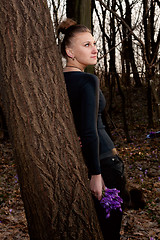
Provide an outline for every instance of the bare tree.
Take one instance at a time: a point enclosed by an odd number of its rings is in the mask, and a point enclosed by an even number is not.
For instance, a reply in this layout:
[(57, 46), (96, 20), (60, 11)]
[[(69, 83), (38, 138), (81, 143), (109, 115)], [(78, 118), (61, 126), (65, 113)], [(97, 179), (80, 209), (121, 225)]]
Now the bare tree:
[[(132, 38), (132, 34), (129, 33), (128, 28), (127, 29), (125, 25), (122, 25), (122, 33), (123, 35), (121, 39), (122, 41), (122, 50), (121, 54), (122, 58), (122, 77), (125, 76), (125, 80), (128, 85), (132, 84), (131, 83), (131, 78), (130, 80), (131, 72), (131, 67), (132, 69), (133, 77), (135, 81), (135, 86), (138, 87), (142, 86), (139, 75), (137, 67), (135, 61), (134, 51), (133, 47)], [(122, 6), (122, 2), (119, 0), (118, 3), (119, 1), (118, 7), (121, 13), (121, 19), (122, 17), (131, 29), (132, 27), (132, 19), (131, 21), (132, 15), (132, 8), (134, 4), (129, 2), (128, 0), (125, 0), (125, 10), (124, 12), (124, 7)]]
[[(110, 18), (109, 16), (110, 21), (108, 24), (109, 28), (109, 32), (107, 35), (105, 26), (103, 17), (106, 16), (106, 15), (103, 4), (101, 5), (102, 17), (100, 17), (95, 5), (95, 10), (98, 18), (101, 31), (102, 31), (103, 43), (105, 45), (107, 41), (109, 52), (108, 50), (109, 58), (109, 79), (107, 78), (108, 81), (107, 84), (109, 87), (109, 107), (108, 112), (111, 117), (112, 111), (112, 106), (114, 98), (114, 89), (117, 82), (117, 84), (119, 93), (121, 97), (122, 103), (122, 112), (124, 127), (124, 131), (126, 135), (127, 141), (130, 142), (131, 140), (129, 134), (126, 113), (126, 103), (125, 96), (122, 89), (120, 82), (120, 78), (117, 72), (116, 65), (116, 48), (115, 50), (116, 42), (116, 35), (115, 16), (111, 11), (110, 14)], [(116, 0), (111, 0), (113, 1), (107, 1), (107, 6), (112, 9), (113, 12), (115, 12), (116, 2)], [(106, 54), (102, 56), (106, 58)]]
[(148, 119), (149, 127), (152, 127), (153, 125), (153, 121), (152, 102), (151, 87), (150, 80), (153, 80), (155, 73), (155, 64), (157, 60), (158, 52), (160, 41), (160, 27), (157, 35), (157, 39), (156, 40), (155, 33), (155, 28), (154, 21), (156, 6), (155, 2), (153, 0), (149, 1), (147, 0), (143, 0), (143, 15), (144, 31), (144, 35), (146, 54), (145, 64), (146, 66), (146, 78), (148, 86), (148, 92), (147, 96), (148, 102)]
[(158, 56), (159, 47), (160, 43), (160, 29), (158, 25), (158, 31), (155, 31), (155, 20), (154, 22), (155, 14), (155, 10), (160, 7), (157, 1), (150, 0), (152, 1), (144, 0), (143, 1), (143, 20), (144, 36), (144, 40), (139, 37), (138, 34), (135, 33), (134, 29), (136, 29), (128, 25), (128, 23), (123, 18), (118, 15), (118, 13), (111, 8), (101, 0), (96, 0), (98, 1), (110, 12), (124, 25), (127, 30), (128, 28), (128, 34), (132, 35), (135, 40), (137, 41), (139, 46), (140, 46), (142, 53), (143, 60), (145, 64), (146, 80), (146, 81), (148, 85), (148, 93), (147, 97), (148, 101), (148, 126), (151, 127), (153, 126), (153, 124), (152, 101), (151, 92), (150, 80), (154, 78), (155, 72), (155, 66)]

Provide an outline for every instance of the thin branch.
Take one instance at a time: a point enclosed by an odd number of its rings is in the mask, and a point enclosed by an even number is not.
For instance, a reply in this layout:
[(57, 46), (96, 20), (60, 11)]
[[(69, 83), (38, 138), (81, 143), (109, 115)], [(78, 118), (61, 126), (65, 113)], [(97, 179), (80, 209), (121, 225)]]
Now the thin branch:
[(124, 19), (119, 16), (116, 12), (111, 9), (101, 0), (97, 0), (95, 1), (99, 1), (107, 10), (113, 14), (114, 14), (114, 16), (122, 22), (129, 31), (140, 44), (142, 48), (143, 52), (144, 60), (145, 60), (147, 64), (149, 64), (148, 61), (147, 57), (146, 52), (145, 46), (143, 42), (133, 31), (130, 27), (124, 20)]
[(159, 0), (155, 0), (155, 1), (160, 8), (160, 1)]

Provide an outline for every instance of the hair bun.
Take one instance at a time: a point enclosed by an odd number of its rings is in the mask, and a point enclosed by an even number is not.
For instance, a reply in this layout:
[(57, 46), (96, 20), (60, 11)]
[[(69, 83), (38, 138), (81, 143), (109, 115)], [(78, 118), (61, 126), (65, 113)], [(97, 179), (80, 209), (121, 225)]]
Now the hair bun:
[(58, 28), (58, 35), (61, 31), (62, 34), (65, 34), (66, 31), (69, 27), (77, 24), (75, 21), (69, 18), (66, 19), (60, 23), (59, 27)]

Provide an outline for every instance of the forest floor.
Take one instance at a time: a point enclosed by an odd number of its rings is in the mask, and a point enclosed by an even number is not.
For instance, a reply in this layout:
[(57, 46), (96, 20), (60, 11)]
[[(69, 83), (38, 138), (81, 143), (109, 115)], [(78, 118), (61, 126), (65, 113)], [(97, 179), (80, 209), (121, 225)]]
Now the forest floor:
[[(135, 187), (142, 190), (146, 204), (145, 208), (136, 210), (130, 209), (126, 209), (124, 212), (121, 233), (121, 240), (130, 240), (134, 239), (136, 240), (140, 239), (145, 240), (156, 240), (160, 239), (160, 150), (160, 138), (150, 139), (146, 139), (147, 134), (151, 131), (158, 131), (158, 124), (156, 124), (154, 129), (148, 129), (147, 126), (146, 93), (145, 89), (133, 89), (127, 93), (129, 97), (129, 101), (127, 101), (127, 112), (129, 127), (129, 131), (132, 141), (131, 143), (127, 143), (123, 128), (123, 124), (121, 118), (121, 109), (119, 104), (120, 100), (118, 93), (115, 102), (115, 107), (113, 116), (111, 129), (115, 144), (121, 157), (123, 158), (125, 165), (129, 188)], [(13, 150), (9, 140), (1, 140), (0, 145), (0, 239), (5, 240), (19, 239), (20, 240), (28, 240), (29, 238), (27, 230), (27, 225), (24, 210), (23, 203), (21, 199), (19, 185), (14, 162)]]

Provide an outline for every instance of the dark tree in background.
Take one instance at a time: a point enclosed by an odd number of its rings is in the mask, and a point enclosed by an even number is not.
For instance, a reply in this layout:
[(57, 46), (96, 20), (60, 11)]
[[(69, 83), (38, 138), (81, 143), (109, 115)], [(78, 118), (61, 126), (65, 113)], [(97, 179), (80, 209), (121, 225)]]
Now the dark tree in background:
[(160, 27), (157, 33), (155, 27), (155, 21), (156, 5), (156, 1), (150, 0), (152, 1), (144, 0), (143, 1), (143, 18), (144, 30), (145, 50), (145, 54), (144, 58), (146, 70), (146, 79), (148, 87), (148, 92), (147, 96), (148, 102), (148, 123), (149, 127), (153, 127), (153, 120), (152, 101), (152, 96), (150, 80), (154, 81), (155, 71), (155, 64), (157, 60), (159, 47), (160, 45)]
[[(109, 103), (108, 112), (109, 114), (112, 118), (112, 108), (114, 101), (115, 91), (116, 85), (117, 83), (118, 90), (121, 97), (122, 114), (124, 127), (124, 131), (126, 135), (127, 141), (130, 142), (131, 140), (129, 134), (127, 119), (126, 114), (126, 101), (125, 97), (120, 81), (120, 77), (118, 73), (117, 74), (116, 61), (116, 54), (115, 50), (116, 40), (116, 19), (114, 13), (110, 12), (109, 15), (110, 22), (108, 24), (109, 28), (109, 32), (107, 35), (105, 27), (106, 25), (103, 18), (100, 17), (97, 9), (95, 4), (94, 6), (99, 22), (100, 28), (102, 32), (103, 43), (104, 57), (105, 58), (104, 63), (107, 64), (106, 61), (106, 53), (105, 42), (107, 42), (109, 51), (108, 50), (109, 60), (109, 73), (104, 75), (105, 77), (106, 87), (107, 85), (109, 89), (108, 96)], [(113, 1), (107, 1), (106, 5), (107, 4), (108, 8), (112, 9), (113, 12), (115, 12), (116, 4), (116, 0), (111, 0)], [(106, 10), (104, 6), (100, 4), (102, 13), (102, 16), (106, 16)], [(105, 72), (107, 68), (107, 66), (106, 65), (105, 68)]]
[[(129, 86), (131, 86), (131, 73), (133, 74), (133, 78), (135, 82), (135, 86), (137, 87), (141, 87), (142, 85), (139, 75), (138, 70), (136, 65), (134, 52), (132, 40), (132, 35), (126, 27), (126, 26), (122, 24), (122, 34), (121, 38), (122, 42), (122, 54), (121, 52), (122, 60), (122, 78), (124, 77), (123, 81)], [(123, 6), (121, 1), (119, 0), (117, 4), (118, 4), (122, 19), (127, 23), (130, 28), (132, 28), (132, 22), (131, 18), (133, 13), (132, 11), (133, 3), (131, 5), (130, 2), (127, 0), (125, 0), (125, 9)]]
[(74, 19), (78, 23), (86, 25), (90, 30), (91, 28), (91, 0), (74, 0), (76, 1), (71, 0), (67, 0), (66, 3), (66, 14), (68, 18), (70, 18)]
[(88, 180), (86, 168), (81, 153), (80, 145), (75, 130), (64, 81), (63, 76), (61, 63), (54, 36), (53, 24), (51, 20), (47, 2), (42, 0), (9, 0), (11, 1), (1, 0), (0, 5), (0, 85), (0, 92), (2, 100), (2, 104), (7, 122), (10, 138), (15, 150), (15, 157), (22, 197), (24, 204), (28, 225), (30, 239), (36, 240), (67, 239), (65, 240), (80, 239), (102, 239), (94, 209), (90, 192), (88, 186)]
[[(156, 85), (156, 72), (157, 64), (159, 57), (160, 35), (159, 16), (158, 12), (160, 8), (159, 1), (148, 0), (138, 1), (130, 1), (126, 0), (122, 1), (116, 0), (111, 1), (105, 0), (98, 0), (94, 2), (99, 2), (99, 7), (96, 8), (99, 10), (101, 5), (107, 10), (106, 18), (108, 21), (108, 26), (105, 30), (101, 22), (100, 26), (99, 26), (102, 32), (103, 32), (102, 37), (106, 38), (106, 45), (108, 45), (108, 52), (106, 53), (104, 51), (104, 57), (108, 53), (108, 63), (109, 69), (108, 74), (110, 77), (109, 81), (113, 84), (115, 83), (113, 76), (118, 73), (120, 82), (123, 84), (123, 88), (131, 85), (131, 76), (134, 81), (136, 87), (142, 86), (142, 80), (144, 85), (148, 87), (148, 92), (146, 96), (146, 100), (148, 101), (148, 127), (150, 128), (154, 126), (153, 119), (153, 104), (160, 102), (157, 101), (155, 95), (153, 86)], [(104, 8), (102, 12), (99, 11), (99, 15), (98, 19), (102, 21)], [(122, 62), (122, 72), (118, 72), (116, 68), (120, 68)], [(117, 58), (121, 59), (121, 62), (117, 63)], [(150, 83), (152, 80), (152, 90)], [(153, 95), (155, 99), (155, 103), (153, 101)], [(142, 77), (140, 78), (140, 72)], [(114, 53), (116, 50), (116, 54)]]
[[(67, 17), (72, 19), (76, 21), (78, 24), (82, 24), (86, 26), (91, 30), (92, 28), (92, 0), (76, 0), (74, 1), (70, 0), (66, 0), (66, 15)], [(89, 66), (84, 70), (87, 72), (94, 73), (94, 69), (93, 66)]]

